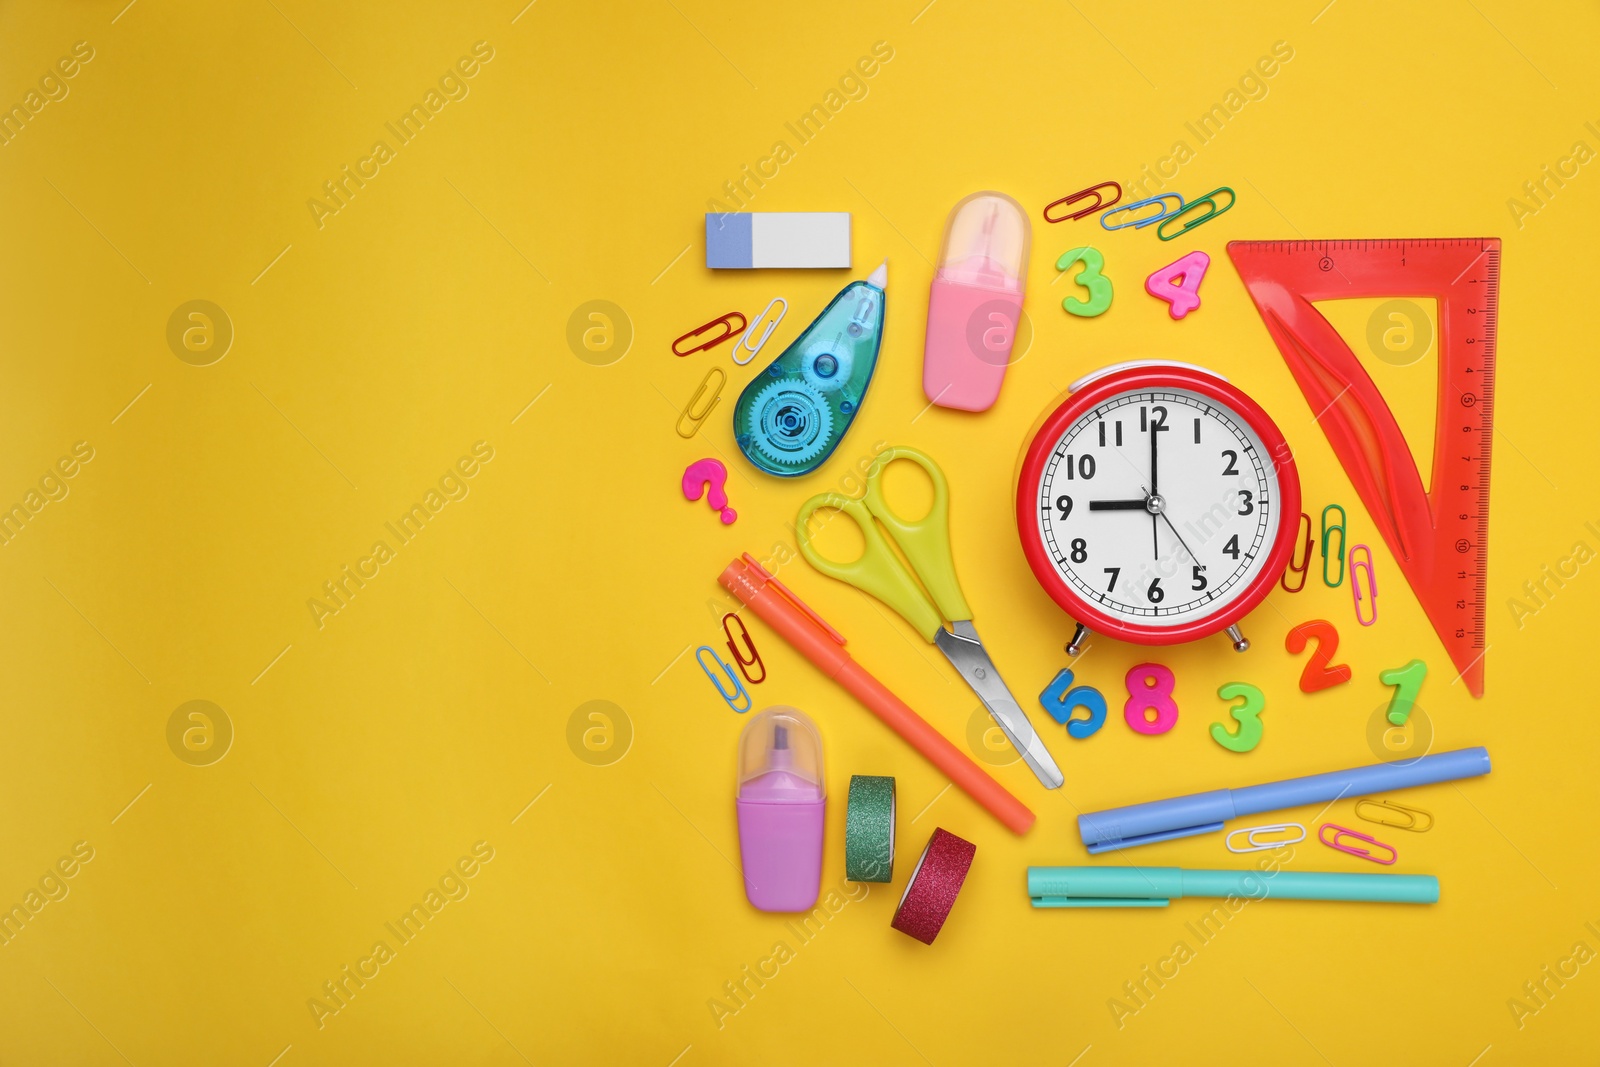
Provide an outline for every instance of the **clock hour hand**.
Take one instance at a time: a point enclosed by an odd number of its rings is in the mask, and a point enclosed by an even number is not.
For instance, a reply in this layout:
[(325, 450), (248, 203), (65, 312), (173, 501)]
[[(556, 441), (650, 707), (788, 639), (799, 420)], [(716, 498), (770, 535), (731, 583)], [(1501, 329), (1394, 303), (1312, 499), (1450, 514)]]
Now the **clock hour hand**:
[(1121, 500), (1091, 501), (1088, 508), (1092, 511), (1110, 511), (1133, 510), (1142, 511), (1146, 509), (1147, 505), (1146, 499), (1136, 499), (1134, 500)]

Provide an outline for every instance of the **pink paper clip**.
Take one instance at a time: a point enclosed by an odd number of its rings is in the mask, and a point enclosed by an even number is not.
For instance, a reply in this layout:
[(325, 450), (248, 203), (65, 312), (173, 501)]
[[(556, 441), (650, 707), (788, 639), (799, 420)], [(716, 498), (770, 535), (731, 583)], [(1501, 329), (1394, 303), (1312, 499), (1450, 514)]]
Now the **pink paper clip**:
[[(1397, 858), (1397, 850), (1391, 846), (1367, 835), (1336, 824), (1326, 823), (1319, 828), (1318, 838), (1321, 843), (1336, 850), (1383, 865), (1393, 865)], [(1359, 840), (1388, 852), (1390, 858), (1382, 859), (1363, 847), (1342, 843), (1346, 838)], [(1329, 840), (1327, 833), (1330, 830), (1334, 831), (1333, 839)]]
[[(1347, 556), (1351, 588), (1357, 621), (1364, 626), (1370, 626), (1376, 621), (1377, 615), (1376, 605), (1377, 589), (1372, 563), (1370, 547), (1364, 544), (1356, 544), (1349, 549)], [(1364, 598), (1362, 590), (1362, 581), (1357, 574), (1361, 572), (1365, 572), (1365, 581), (1368, 591)], [(1363, 617), (1362, 606), (1364, 599), (1369, 607), (1368, 617)], [(1363, 559), (1357, 559), (1357, 552), (1362, 553)]]

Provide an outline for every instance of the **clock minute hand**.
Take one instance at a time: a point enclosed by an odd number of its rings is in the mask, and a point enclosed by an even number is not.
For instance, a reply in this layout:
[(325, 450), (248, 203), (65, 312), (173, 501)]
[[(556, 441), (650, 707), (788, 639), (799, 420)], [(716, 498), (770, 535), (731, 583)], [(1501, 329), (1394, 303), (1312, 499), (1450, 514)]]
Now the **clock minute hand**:
[(1088, 508), (1092, 511), (1109, 511), (1132, 510), (1144, 511), (1148, 502), (1144, 499), (1136, 499), (1134, 500), (1121, 500), (1091, 501)]
[[(1153, 421), (1150, 428), (1150, 496), (1153, 501), (1158, 495), (1158, 428)], [(1153, 559), (1160, 560), (1157, 514), (1153, 509), (1151, 515), (1153, 555)]]
[(1154, 496), (1159, 494), (1158, 481), (1158, 435), (1159, 427), (1152, 423), (1150, 431), (1150, 494)]

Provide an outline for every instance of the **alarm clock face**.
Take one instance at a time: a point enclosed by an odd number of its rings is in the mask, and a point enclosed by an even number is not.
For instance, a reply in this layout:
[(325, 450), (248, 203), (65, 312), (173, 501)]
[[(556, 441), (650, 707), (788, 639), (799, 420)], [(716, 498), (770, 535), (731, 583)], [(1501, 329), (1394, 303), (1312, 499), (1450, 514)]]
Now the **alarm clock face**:
[(1182, 387), (1127, 389), (1099, 397), (1060, 430), (1039, 477), (1036, 513), (1042, 547), (1054, 569), (1073, 594), (1101, 616), (1145, 630), (1188, 629), (1214, 618), (1218, 630), (1242, 613), (1227, 610), (1248, 592), (1259, 589), (1278, 537), (1284, 504), (1274, 455), (1247, 419), (1220, 397)]

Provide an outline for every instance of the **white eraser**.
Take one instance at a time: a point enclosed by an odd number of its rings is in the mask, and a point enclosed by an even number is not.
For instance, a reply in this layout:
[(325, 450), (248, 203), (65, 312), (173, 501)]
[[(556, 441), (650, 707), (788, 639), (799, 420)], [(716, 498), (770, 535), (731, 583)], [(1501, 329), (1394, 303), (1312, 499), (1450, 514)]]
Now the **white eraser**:
[(850, 268), (850, 213), (765, 212), (761, 213), (710, 213), (706, 215), (706, 265), (711, 268), (730, 269), (787, 268)]

